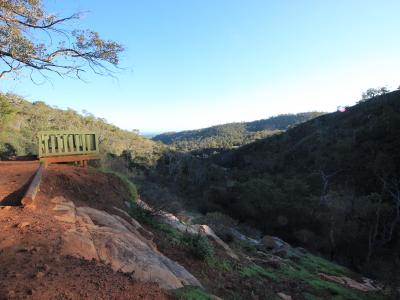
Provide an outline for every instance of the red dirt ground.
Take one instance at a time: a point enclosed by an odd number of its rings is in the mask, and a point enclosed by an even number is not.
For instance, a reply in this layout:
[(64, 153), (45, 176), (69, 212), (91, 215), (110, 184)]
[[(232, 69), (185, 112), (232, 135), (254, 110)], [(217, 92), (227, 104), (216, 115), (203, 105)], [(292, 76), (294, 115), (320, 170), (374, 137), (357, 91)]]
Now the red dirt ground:
[(26, 191), (33, 175), (37, 169), (39, 165), (39, 163), (35, 161), (33, 162), (17, 162), (0, 162), (0, 205), (18, 205), (21, 199)]
[[(41, 189), (36, 199), (39, 203), (37, 210), (27, 209), (17, 206), (4, 206), (0, 208), (0, 299), (135, 299), (173, 299), (156, 285), (139, 282), (134, 280), (128, 275), (115, 272), (107, 266), (93, 261), (87, 261), (70, 257), (62, 257), (58, 254), (61, 246), (60, 233), (66, 227), (61, 223), (53, 222), (46, 210), (50, 198), (58, 195), (62, 195), (80, 205), (88, 205), (99, 208), (108, 205), (122, 207), (127, 193), (121, 195), (124, 191), (123, 185), (117, 177), (110, 175), (68, 166), (51, 166), (45, 173), (42, 179)], [(18, 165), (0, 165), (0, 190), (6, 193), (21, 189), (26, 179), (30, 177), (34, 170), (33, 165), (18, 163)]]
[(62, 196), (74, 202), (75, 206), (86, 206), (115, 213), (112, 209), (113, 206), (123, 209), (126, 209), (124, 202), (129, 202), (130, 196), (124, 185), (118, 177), (112, 174), (101, 173), (96, 170), (70, 166), (71, 165), (51, 165), (44, 173), (40, 187), (36, 202), (40, 205), (44, 205), (47, 203), (46, 199), (51, 199), (56, 196)]

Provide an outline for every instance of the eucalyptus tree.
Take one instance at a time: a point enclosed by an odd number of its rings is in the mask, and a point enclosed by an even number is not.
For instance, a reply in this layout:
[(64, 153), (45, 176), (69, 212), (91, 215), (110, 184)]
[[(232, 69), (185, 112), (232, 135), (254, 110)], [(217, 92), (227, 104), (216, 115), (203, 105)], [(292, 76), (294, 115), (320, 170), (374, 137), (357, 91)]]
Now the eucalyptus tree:
[(87, 70), (103, 75), (111, 75), (119, 64), (120, 57), (123, 47), (117, 42), (102, 39), (97, 32), (90, 30), (81, 30), (73, 27), (83, 14), (79, 13), (63, 17), (48, 13), (41, 0), (0, 0), (0, 79), (7, 75), (15, 75), (22, 70), (27, 69), (32, 73), (37, 72), (44, 76), (50, 72), (56, 73), (62, 77), (73, 77), (81, 78), (81, 74)]

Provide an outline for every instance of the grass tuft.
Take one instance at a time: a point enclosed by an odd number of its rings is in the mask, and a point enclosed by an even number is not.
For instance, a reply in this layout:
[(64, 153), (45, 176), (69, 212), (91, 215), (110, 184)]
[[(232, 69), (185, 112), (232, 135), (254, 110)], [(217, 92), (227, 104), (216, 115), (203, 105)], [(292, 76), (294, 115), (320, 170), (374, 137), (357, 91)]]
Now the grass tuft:
[(243, 267), (241, 269), (239, 272), (242, 276), (247, 277), (255, 277), (259, 276), (267, 278), (273, 281), (280, 281), (280, 278), (276, 271), (270, 270), (254, 264), (255, 265), (251, 265)]
[(179, 289), (177, 289), (172, 292), (177, 299), (180, 300), (211, 300), (212, 298), (206, 291), (200, 288), (196, 287), (187, 286)]
[(130, 196), (130, 200), (131, 206), (135, 204), (138, 198), (138, 193), (137, 189), (135, 185), (129, 178), (129, 177), (121, 173), (113, 171), (108, 169), (102, 168), (99, 169), (99, 170), (104, 173), (112, 174), (118, 177), (125, 185), (128, 190)]
[(232, 272), (234, 269), (230, 261), (223, 259), (222, 260), (214, 256), (212, 256), (207, 258), (206, 257), (206, 262), (209, 267), (215, 270), (217, 270), (221, 272)]

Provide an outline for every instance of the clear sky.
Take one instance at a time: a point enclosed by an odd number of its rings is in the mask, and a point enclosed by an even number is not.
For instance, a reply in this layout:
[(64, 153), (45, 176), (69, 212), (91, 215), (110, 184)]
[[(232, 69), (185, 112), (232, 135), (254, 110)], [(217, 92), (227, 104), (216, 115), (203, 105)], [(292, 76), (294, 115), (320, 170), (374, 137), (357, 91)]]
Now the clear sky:
[(17, 93), (33, 101), (40, 100), (62, 108), (70, 107), (79, 111), (84, 109), (124, 129), (138, 129), (143, 132), (158, 132), (200, 128), (228, 122), (255, 120), (282, 113), (290, 113), (314, 110), (333, 111), (337, 106), (354, 104), (366, 88), (386, 85), (393, 90), (400, 85), (400, 0), (334, 0), (297, 1), (273, 0), (120, 0), (109, 1), (88, 0), (43, 0), (50, 11), (66, 15), (78, 11), (91, 11), (76, 25), (98, 31), (104, 37), (118, 41), (126, 47), (121, 64), (125, 69), (117, 74), (118, 80), (86, 74), (87, 83), (77, 80), (52, 78), (51, 82), (35, 86), (27, 76), (17, 80), (0, 80), (0, 90)]

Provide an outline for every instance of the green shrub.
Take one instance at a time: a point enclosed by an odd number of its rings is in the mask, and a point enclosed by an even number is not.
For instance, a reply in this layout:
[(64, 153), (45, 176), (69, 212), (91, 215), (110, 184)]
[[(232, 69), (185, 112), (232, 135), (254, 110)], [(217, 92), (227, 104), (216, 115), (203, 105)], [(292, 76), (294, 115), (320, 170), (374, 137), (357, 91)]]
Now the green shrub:
[(205, 224), (209, 226), (220, 238), (226, 242), (232, 242), (234, 238), (232, 234), (231, 230), (237, 226), (237, 221), (229, 216), (219, 212), (211, 212), (203, 216), (195, 219), (192, 223), (199, 224)]
[(17, 109), (11, 105), (9, 101), (4, 96), (0, 94), (0, 125), (4, 125), (17, 111)]
[(220, 258), (213, 256), (211, 257), (206, 258), (207, 265), (212, 269), (224, 272), (228, 272), (233, 271), (234, 268), (231, 262), (230, 261), (225, 259), (221, 260)]
[(130, 193), (131, 199), (130, 197), (131, 204), (135, 204), (137, 199), (138, 199), (138, 194), (136, 186), (133, 183), (128, 177), (120, 173), (113, 173), (117, 176), (122, 180), (128, 189), (129, 195)]
[(160, 231), (161, 231), (174, 240), (178, 242), (181, 239), (182, 235), (183, 234), (169, 224), (155, 222), (155, 223), (152, 224), (153, 226), (154, 227)]
[(242, 276), (247, 277), (255, 277), (259, 276), (263, 277), (268, 278), (273, 281), (279, 281), (280, 278), (278, 273), (273, 270), (264, 268), (260, 266), (253, 264), (255, 265), (251, 265), (243, 267), (241, 269), (239, 272)]
[(312, 294), (305, 292), (307, 293), (303, 293), (304, 298), (307, 300), (323, 300), (323, 298), (321, 298)]
[(300, 261), (301, 266), (305, 268), (310, 272), (314, 274), (318, 274), (320, 272), (324, 272), (330, 275), (341, 276), (350, 276), (351, 274), (350, 270), (337, 264), (331, 262), (325, 259), (315, 255), (309, 253), (305, 255), (304, 255)]
[(203, 236), (199, 234), (194, 235), (189, 233), (185, 233), (182, 237), (182, 243), (189, 248), (192, 254), (196, 257), (203, 260), (214, 255), (214, 250), (213, 246), (206, 237)]
[(324, 292), (327, 291), (336, 299), (351, 300), (357, 300), (366, 299), (363, 295), (358, 292), (342, 286), (338, 284), (320, 279), (309, 280), (308, 284), (317, 290)]
[(232, 247), (240, 250), (241, 251), (245, 252), (246, 254), (255, 255), (257, 251), (257, 246), (247, 241), (237, 240), (236, 240), (232, 243)]
[(139, 222), (142, 223), (150, 225), (154, 225), (154, 222), (152, 216), (150, 212), (142, 208), (138, 205), (135, 203), (133, 204), (131, 204), (130, 211), (130, 215)]
[(0, 160), (6, 160), (11, 158), (12, 157), (16, 155), (16, 151), (14, 147), (11, 144), (7, 143), (0, 143)]

